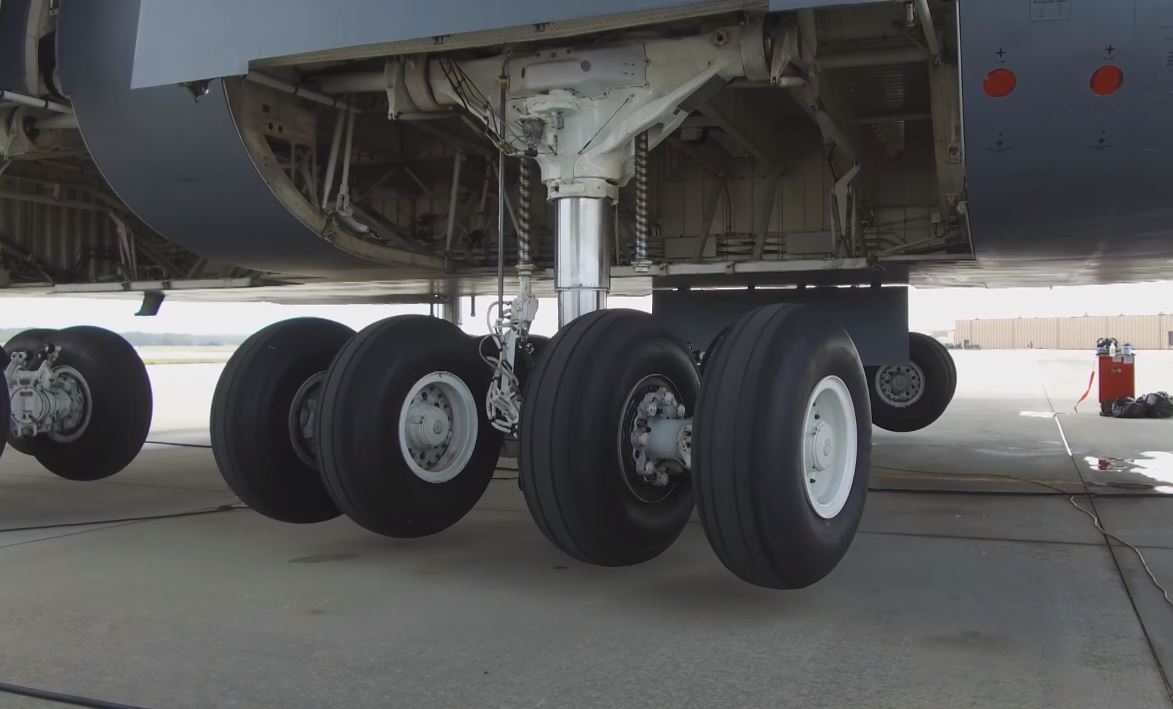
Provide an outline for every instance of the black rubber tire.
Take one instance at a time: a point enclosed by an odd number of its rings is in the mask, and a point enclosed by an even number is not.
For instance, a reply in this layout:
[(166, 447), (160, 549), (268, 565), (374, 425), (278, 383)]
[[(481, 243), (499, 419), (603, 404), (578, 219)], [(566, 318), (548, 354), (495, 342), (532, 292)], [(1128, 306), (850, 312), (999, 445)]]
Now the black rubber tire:
[(566, 326), (549, 342), (532, 378), (522, 407), (519, 466), (522, 486), (528, 508), (544, 535), (558, 548), (582, 562), (607, 566), (627, 566), (650, 560), (665, 551), (680, 536), (693, 507), (692, 482), (686, 477), (678, 477), (663, 499), (653, 503), (639, 500), (625, 478), (618, 438), (625, 401), (635, 386), (648, 375), (664, 375), (675, 385), (689, 413), (694, 410), (699, 382), (696, 369), (686, 347), (652, 315), (628, 309), (589, 313)]
[[(710, 544), (724, 565), (740, 578), (755, 585), (779, 589), (801, 588), (815, 583), (830, 573), (845, 555), (857, 531), (866, 500), (870, 463), (871, 433), (868, 391), (856, 346), (840, 324), (807, 307), (787, 304), (757, 308), (733, 325), (703, 377), (694, 425), (693, 471), (699, 515)], [(831, 374), (841, 378), (849, 390), (855, 410), (858, 450), (853, 481), (844, 507), (834, 518), (824, 519), (811, 507), (805, 487), (802, 451), (807, 402), (818, 383)]]
[(140, 452), (149, 432), (153, 407), (151, 384), (145, 365), (133, 347), (121, 336), (108, 330), (90, 326), (65, 328), (53, 336), (53, 342), (62, 349), (55, 366), (71, 366), (85, 378), (92, 397), (89, 425), (77, 440), (63, 443), (39, 436), (34, 443), (35, 458), (47, 469), (65, 479), (77, 481), (93, 481), (112, 476), (127, 467)]
[[(2, 397), (0, 395), (0, 422), (10, 427), (10, 398), (7, 386), (5, 386)], [(2, 456), (6, 448), (8, 435), (0, 436), (0, 456)]]
[[(9, 339), (4, 346), (5, 352), (10, 356), (13, 352), (22, 351), (32, 354), (40, 351), (49, 339), (58, 331), (51, 329), (37, 328), (21, 332)], [(10, 425), (7, 434), (8, 443), (12, 448), (26, 455), (35, 456), (37, 443), (40, 437), (29, 438), (12, 435)]]
[(700, 369), (701, 369), (702, 377), (709, 364), (712, 360), (715, 354), (722, 345), (732, 327), (731, 325), (722, 329), (713, 339), (707, 348), (704, 352)]
[(233, 354), (220, 377), (213, 396), (210, 423), (212, 451), (225, 482), (244, 503), (266, 517), (287, 523), (308, 524), (332, 519), (341, 515), (315, 467), (306, 464), (296, 454), (288, 427), (289, 409), (300, 386), (313, 375), (326, 370), (336, 355), (354, 335), (354, 331), (345, 325), (320, 318), (297, 318), (275, 323), (250, 336)]
[[(442, 532), (465, 516), (479, 500), (494, 475), (501, 448), (502, 434), (490, 426), (483, 409), (491, 372), (476, 352), (477, 341), (464, 335), (454, 324), (429, 316), (409, 315), (389, 318), (365, 328), (343, 348), (328, 371), (321, 395), (321, 412), (317, 420), (319, 463), (323, 479), (339, 508), (356, 523), (373, 532), (396, 538), (416, 538)], [(398, 437), (400, 411), (410, 390), (423, 376), (438, 371), (453, 373), (467, 385), (477, 403), (478, 429), (476, 444), (469, 462), (455, 478), (443, 483), (430, 483), (417, 476), (405, 462)]]
[(904, 433), (924, 429), (938, 420), (948, 408), (955, 394), (957, 383), (957, 370), (952, 357), (947, 348), (934, 338), (920, 333), (910, 333), (909, 344), (911, 361), (917, 364), (924, 374), (926, 389), (920, 399), (910, 406), (902, 408), (893, 406), (879, 397), (875, 390), (878, 367), (869, 367), (866, 372), (872, 407), (873, 423), (880, 428), (893, 432)]

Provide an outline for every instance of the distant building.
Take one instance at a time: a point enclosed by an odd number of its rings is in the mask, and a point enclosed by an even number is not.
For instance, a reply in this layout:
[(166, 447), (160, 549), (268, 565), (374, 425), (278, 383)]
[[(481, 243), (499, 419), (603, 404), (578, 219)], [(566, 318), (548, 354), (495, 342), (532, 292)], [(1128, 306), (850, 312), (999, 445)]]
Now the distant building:
[(1115, 337), (1121, 344), (1130, 343), (1136, 350), (1173, 350), (1173, 315), (1154, 315), (1087, 316), (1079, 317), (958, 320), (953, 340), (956, 346), (986, 349), (1041, 349), (1092, 350), (1098, 338)]

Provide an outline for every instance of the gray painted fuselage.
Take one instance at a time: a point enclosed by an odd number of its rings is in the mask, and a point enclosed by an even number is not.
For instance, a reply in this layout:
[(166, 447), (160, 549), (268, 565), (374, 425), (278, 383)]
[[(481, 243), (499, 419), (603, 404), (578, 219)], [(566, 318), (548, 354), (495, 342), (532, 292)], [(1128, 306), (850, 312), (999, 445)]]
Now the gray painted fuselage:
[[(1160, 0), (972, 0), (961, 3), (958, 24), (964, 128), (964, 153), (970, 234), (983, 282), (999, 285), (1116, 282), (1169, 278), (1173, 269), (1173, 52), (1173, 2)], [(99, 165), (129, 204), (168, 237), (230, 260), (234, 255), (286, 251), (291, 272), (317, 262), (316, 274), (333, 277), (362, 268), (361, 262), (336, 252), (288, 214), (250, 212), (246, 236), (229, 218), (206, 215), (185, 226), (176, 215), (264, 196), (265, 186), (246, 161), (231, 167), (205, 147), (180, 147), (182, 158), (164, 153), (167, 121), (180, 121), (212, 144), (238, 142), (228, 106), (216, 87), (197, 107), (177, 82), (243, 74), (250, 64), (342, 48), (362, 49), (427, 38), (439, 47), (459, 33), (575, 20), (594, 15), (713, 6), (767, 9), (767, 2), (720, 3), (697, 0), (602, 0), (590, 4), (541, 0), (435, 0), (429, 3), (353, 0), (337, 3), (296, 0), (261, 2), (157, 0), (142, 3), (141, 18), (127, 8), (137, 3), (66, 0), (62, 18), (62, 69), (88, 143)], [(1118, 66), (1125, 78), (1122, 88), (1111, 96), (1097, 96), (1089, 86), (1093, 71), (1105, 65)], [(987, 96), (982, 86), (989, 72), (1009, 68), (1018, 77), (1016, 90), (1004, 99)], [(862, 3), (809, 0), (769, 0), (771, 11)], [(113, 58), (109, 42), (93, 32), (95, 22), (119, 35), (123, 44)], [(154, 120), (119, 125), (128, 107), (150, 113)], [(138, 35), (132, 71), (127, 34)]]

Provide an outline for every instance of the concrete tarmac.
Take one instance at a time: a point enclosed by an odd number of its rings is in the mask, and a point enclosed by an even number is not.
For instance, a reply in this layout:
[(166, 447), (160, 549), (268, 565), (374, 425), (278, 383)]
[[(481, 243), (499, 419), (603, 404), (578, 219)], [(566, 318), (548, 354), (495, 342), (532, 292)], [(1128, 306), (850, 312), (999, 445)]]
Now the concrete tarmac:
[[(1092, 363), (1080, 353), (959, 352), (959, 395), (947, 416), (925, 431), (899, 435), (876, 432), (871, 494), (860, 534), (842, 565), (825, 581), (802, 591), (774, 592), (745, 585), (722, 568), (695, 522), (665, 555), (638, 568), (606, 569), (579, 564), (556, 551), (533, 526), (507, 461), (477, 509), (451, 530), (431, 538), (403, 542), (371, 535), (344, 518), (314, 526), (284, 526), (245, 509), (134, 523), (122, 518), (207, 510), (236, 501), (218, 477), (210, 451), (197, 447), (207, 442), (207, 405), (220, 366), (199, 364), (151, 367), (158, 406), (153, 441), (129, 470), (104, 482), (68, 484), (11, 449), (0, 463), (0, 530), (0, 572), (0, 681), (148, 707), (1002, 707), (1173, 707), (1168, 678), (1173, 669), (1173, 616), (1130, 549), (1109, 542), (1060, 490), (1098, 493), (1076, 501), (1099, 512), (1105, 528), (1140, 547), (1156, 576), (1173, 586), (1173, 498), (1150, 496), (1173, 488), (1173, 421), (1116, 421), (1071, 411)], [(1142, 384), (1173, 389), (1173, 357), (1142, 358)], [(53, 706), (0, 693), (0, 707)]]

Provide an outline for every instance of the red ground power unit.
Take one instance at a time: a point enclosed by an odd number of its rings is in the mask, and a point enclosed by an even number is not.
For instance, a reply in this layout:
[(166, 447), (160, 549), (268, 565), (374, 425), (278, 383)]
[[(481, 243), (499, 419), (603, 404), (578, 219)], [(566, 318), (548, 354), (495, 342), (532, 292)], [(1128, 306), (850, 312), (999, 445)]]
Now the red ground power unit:
[(1110, 412), (1113, 402), (1124, 397), (1135, 398), (1135, 355), (1130, 352), (1117, 351), (1112, 353), (1098, 353), (1099, 400), (1102, 412), (1106, 413)]

